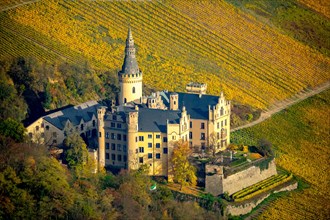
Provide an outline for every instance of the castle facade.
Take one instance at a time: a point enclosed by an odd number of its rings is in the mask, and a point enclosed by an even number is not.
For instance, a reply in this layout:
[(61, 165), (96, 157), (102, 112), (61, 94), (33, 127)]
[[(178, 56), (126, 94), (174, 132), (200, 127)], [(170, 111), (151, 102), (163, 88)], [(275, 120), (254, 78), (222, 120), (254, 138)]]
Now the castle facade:
[(175, 142), (179, 140), (187, 141), (192, 148), (196, 148), (203, 149), (211, 144), (215, 146), (217, 152), (226, 148), (230, 140), (230, 102), (225, 99), (223, 93), (218, 96), (206, 95), (206, 84), (194, 83), (189, 83), (186, 88), (187, 93), (164, 91), (153, 93), (149, 96), (142, 96), (142, 79), (143, 73), (139, 68), (136, 59), (136, 54), (133, 37), (129, 28), (126, 44), (124, 62), (121, 70), (118, 74), (120, 84), (119, 105), (115, 106), (108, 110), (104, 107), (98, 108), (98, 123), (99, 163), (101, 167), (105, 166), (110, 167), (130, 169), (136, 169), (142, 164), (148, 164), (150, 167), (149, 171), (150, 175), (159, 176), (169, 176), (171, 168), (170, 159)]

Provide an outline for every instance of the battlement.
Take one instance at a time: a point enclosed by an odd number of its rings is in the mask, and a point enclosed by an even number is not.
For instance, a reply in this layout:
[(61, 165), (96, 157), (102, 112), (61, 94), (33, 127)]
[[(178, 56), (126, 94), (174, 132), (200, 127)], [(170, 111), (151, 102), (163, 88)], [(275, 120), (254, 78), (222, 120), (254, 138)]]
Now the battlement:
[(205, 94), (206, 94), (207, 86), (208, 85), (204, 83), (192, 82), (191, 82), (186, 85), (186, 90), (188, 93)]

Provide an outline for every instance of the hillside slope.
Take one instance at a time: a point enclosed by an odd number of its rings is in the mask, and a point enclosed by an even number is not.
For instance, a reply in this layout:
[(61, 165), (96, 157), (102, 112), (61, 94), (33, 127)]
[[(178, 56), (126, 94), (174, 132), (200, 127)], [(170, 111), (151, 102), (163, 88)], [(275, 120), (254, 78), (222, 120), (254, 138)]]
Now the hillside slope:
[(277, 114), (270, 119), (253, 127), (234, 132), (231, 135), (233, 143), (255, 145), (260, 139), (264, 138), (273, 143), (277, 156), (276, 163), (287, 170), (302, 178), (310, 184), (310, 188), (303, 190), (303, 192), (291, 192), (288, 197), (282, 198), (272, 204), (261, 217), (261, 219), (329, 219), (330, 215), (330, 200), (329, 187), (330, 177), (329, 172), (330, 166), (329, 162), (330, 146), (329, 138), (330, 122), (327, 117), (330, 115), (330, 89), (291, 107)]
[(0, 55), (0, 59), (19, 56), (33, 56), (49, 62), (57, 60), (81, 64), (87, 61), (94, 69), (102, 71), (108, 70), (114, 75), (120, 68), (122, 63), (125, 39), (128, 23), (132, 28), (137, 47), (139, 64), (144, 73), (144, 83), (153, 88), (183, 91), (186, 83), (190, 81), (208, 82), (209, 93), (218, 94), (223, 89), (228, 98), (260, 108), (266, 108), (278, 101), (285, 99), (307, 88), (312, 88), (330, 79), (330, 58), (282, 34), (279, 30), (266, 25), (248, 14), (238, 10), (233, 6), (223, 1), (217, 2), (168, 1), (163, 3), (156, 1), (137, 2), (115, 1), (51, 1), (38, 2), (23, 6), (1, 13), (1, 49), (5, 52)]

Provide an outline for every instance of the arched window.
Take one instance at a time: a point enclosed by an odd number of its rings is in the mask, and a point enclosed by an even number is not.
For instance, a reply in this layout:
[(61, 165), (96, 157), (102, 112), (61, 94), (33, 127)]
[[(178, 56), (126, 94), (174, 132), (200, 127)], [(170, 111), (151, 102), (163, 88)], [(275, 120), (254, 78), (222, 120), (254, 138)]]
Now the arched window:
[(135, 93), (135, 87), (132, 88), (132, 93)]
[(127, 99), (125, 97), (124, 99), (124, 103), (127, 103)]

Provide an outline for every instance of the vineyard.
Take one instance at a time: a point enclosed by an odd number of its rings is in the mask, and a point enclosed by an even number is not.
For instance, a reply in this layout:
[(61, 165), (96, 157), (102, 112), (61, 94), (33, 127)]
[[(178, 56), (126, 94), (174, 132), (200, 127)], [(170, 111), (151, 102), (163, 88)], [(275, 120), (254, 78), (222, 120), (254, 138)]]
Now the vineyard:
[(275, 202), (262, 214), (261, 219), (326, 219), (330, 216), (329, 207), (330, 202), (329, 189), (330, 176), (328, 171), (330, 168), (329, 159), (330, 149), (329, 136), (330, 122), (326, 119), (330, 112), (330, 90), (327, 91), (308, 99), (277, 114), (270, 119), (251, 128), (244, 129), (231, 134), (232, 141), (238, 144), (242, 143), (251, 145), (255, 145), (259, 139), (264, 138), (272, 142), (277, 156), (276, 163), (293, 174), (302, 178), (311, 186), (301, 192), (291, 192), (287, 197), (279, 199)]
[[(1, 14), (1, 49), (5, 52), (0, 55), (1, 59), (20, 56), (34, 56), (42, 60), (49, 62), (60, 60), (79, 64), (88, 61), (93, 68), (103, 71), (108, 70), (113, 73), (117, 72), (122, 64), (125, 36), (129, 24), (132, 28), (137, 48), (137, 56), (140, 67), (144, 73), (144, 83), (156, 89), (161, 89), (183, 91), (187, 82), (192, 81), (204, 82), (208, 84), (208, 93), (217, 94), (223, 89), (228, 98), (259, 108), (265, 109), (276, 102), (288, 98), (305, 89), (316, 86), (330, 79), (329, 69), (330, 59), (270, 27), (265, 25), (249, 15), (239, 11), (226, 2), (212, 3), (205, 1), (201, 3), (196, 3), (189, 1), (170, 1), (166, 2), (154, 1), (137, 2), (121, 1), (42, 1), (15, 8)], [(217, 16), (221, 11), (221, 17)]]
[(232, 195), (232, 199), (233, 198), (235, 202), (240, 202), (251, 198), (264, 192), (266, 192), (292, 179), (292, 175), (284, 174), (280, 174), (282, 175), (276, 175), (271, 177), (251, 186), (237, 192)]

